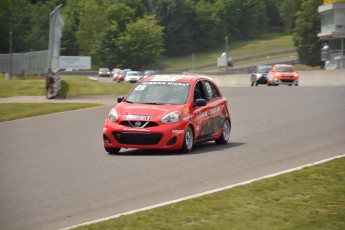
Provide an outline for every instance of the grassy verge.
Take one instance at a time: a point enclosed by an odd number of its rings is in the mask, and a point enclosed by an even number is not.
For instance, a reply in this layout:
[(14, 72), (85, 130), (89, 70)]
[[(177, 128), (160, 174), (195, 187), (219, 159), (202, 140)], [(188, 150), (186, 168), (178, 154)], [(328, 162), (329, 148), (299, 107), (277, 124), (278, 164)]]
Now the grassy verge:
[(62, 88), (59, 94), (66, 95), (119, 95), (126, 94), (134, 85), (130, 83), (114, 83), (98, 82), (90, 79), (86, 76), (62, 76)]
[[(292, 39), (292, 35), (281, 34), (277, 33), (271, 34), (265, 34), (261, 36), (257, 39), (245, 41), (238, 41), (230, 42), (229, 47), (229, 55), (234, 58), (254, 55), (286, 50), (294, 49), (294, 45)], [(215, 62), (220, 55), (224, 52), (224, 47), (222, 47), (212, 50), (207, 50), (203, 52), (199, 52), (194, 54), (194, 62), (192, 58), (192, 54), (181, 57), (163, 57), (158, 64), (158, 69), (163, 70), (171, 70), (184, 68), (194, 66)]]
[(341, 158), (326, 163), (253, 183), (194, 199), (134, 214), (121, 217), (100, 223), (76, 228), (80, 230), (92, 229), (97, 230), (124, 229), (128, 230), (135, 229), (187, 229), (205, 230), (212, 229), (241, 229), (272, 230), (278, 229), (293, 230), (312, 230), (317, 229), (330, 230), (345, 229), (345, 158)]
[[(59, 92), (59, 94), (64, 96), (69, 95), (119, 95), (127, 93), (132, 86), (133, 88), (133, 84), (127, 83), (123, 83), (123, 84), (99, 82), (91, 80), (86, 76), (62, 76), (62, 88)], [(46, 83), (44, 78), (30, 79), (23, 80), (19, 78), (17, 78), (10, 80), (5, 80), (4, 76), (0, 76), (0, 97), (21, 96), (41, 96), (45, 95), (45, 85)]]
[(0, 103), (0, 122), (8, 121), (13, 120), (30, 117), (48, 114), (52, 114), (58, 112), (81, 109), (86, 108), (100, 106), (100, 104), (88, 103)]

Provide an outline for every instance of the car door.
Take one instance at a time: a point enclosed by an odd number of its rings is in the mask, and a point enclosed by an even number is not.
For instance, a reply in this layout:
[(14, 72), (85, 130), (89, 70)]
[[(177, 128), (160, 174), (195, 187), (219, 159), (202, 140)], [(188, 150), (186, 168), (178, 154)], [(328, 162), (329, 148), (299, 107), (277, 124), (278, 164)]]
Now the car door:
[(208, 119), (206, 124), (205, 127), (208, 136), (211, 137), (218, 134), (219, 130), (220, 132), (225, 118), (226, 103), (220, 95), (220, 94), (217, 87), (211, 82), (204, 79), (203, 84), (204, 86), (207, 99), (207, 107)]
[[(219, 119), (219, 115), (222, 111), (221, 112), (222, 106), (221, 101), (219, 95), (220, 95), (216, 87), (210, 82), (206, 80), (202, 80), (197, 83), (194, 92), (194, 100), (199, 99), (204, 99), (207, 101), (207, 105), (196, 108), (197, 125), (196, 128), (196, 141), (206, 141), (211, 139), (213, 135), (217, 135), (221, 123)], [(200, 92), (200, 96), (197, 95), (199, 94), (198, 89)]]

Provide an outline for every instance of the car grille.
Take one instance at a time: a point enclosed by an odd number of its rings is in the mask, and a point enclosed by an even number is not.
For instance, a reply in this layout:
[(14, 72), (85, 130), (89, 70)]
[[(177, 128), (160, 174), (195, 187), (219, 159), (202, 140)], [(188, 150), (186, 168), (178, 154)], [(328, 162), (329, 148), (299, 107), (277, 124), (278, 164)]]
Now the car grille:
[(290, 79), (290, 77), (285, 78), (281, 79), (282, 82), (290, 83), (291, 81), (291, 83), (295, 81), (294, 79)]
[(122, 144), (126, 144), (145, 145), (153, 145), (158, 143), (161, 139), (163, 135), (159, 133), (140, 133), (122, 132), (113, 132), (112, 134), (117, 141)]
[(148, 121), (124, 121), (120, 122), (120, 125), (134, 128), (145, 128), (154, 127), (158, 126), (158, 124), (154, 122)]

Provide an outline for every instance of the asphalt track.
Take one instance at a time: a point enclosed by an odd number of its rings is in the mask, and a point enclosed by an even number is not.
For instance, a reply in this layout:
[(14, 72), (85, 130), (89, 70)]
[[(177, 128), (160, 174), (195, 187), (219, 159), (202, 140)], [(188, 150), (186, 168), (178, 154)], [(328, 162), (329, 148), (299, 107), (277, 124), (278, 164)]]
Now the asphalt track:
[(228, 98), (233, 123), (230, 143), (221, 147), (209, 142), (196, 147), (192, 152), (184, 155), (173, 152), (133, 150), (122, 150), (120, 155), (107, 155), (103, 149), (102, 135), (103, 120), (111, 106), (100, 107), (18, 120), (0, 123), (0, 228), (9, 230), (16, 229), (57, 229), (125, 212), (252, 179), (343, 154), (345, 149), (345, 86), (329, 86), (263, 87), (222, 87), (223, 94)]

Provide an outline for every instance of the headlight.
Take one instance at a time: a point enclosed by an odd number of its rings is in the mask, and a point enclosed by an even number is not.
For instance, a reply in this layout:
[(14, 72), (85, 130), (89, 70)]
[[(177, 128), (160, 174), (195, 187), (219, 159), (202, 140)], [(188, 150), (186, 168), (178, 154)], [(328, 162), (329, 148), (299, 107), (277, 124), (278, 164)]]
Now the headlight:
[(118, 120), (118, 115), (115, 109), (113, 107), (109, 112), (107, 119), (110, 121), (113, 121), (114, 122)]
[(179, 122), (180, 120), (181, 111), (175, 111), (173, 112), (172, 112), (164, 116), (161, 120), (163, 123), (172, 123)]
[(257, 75), (258, 79), (259, 78), (263, 76), (263, 74), (259, 73)]

